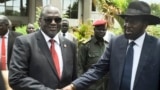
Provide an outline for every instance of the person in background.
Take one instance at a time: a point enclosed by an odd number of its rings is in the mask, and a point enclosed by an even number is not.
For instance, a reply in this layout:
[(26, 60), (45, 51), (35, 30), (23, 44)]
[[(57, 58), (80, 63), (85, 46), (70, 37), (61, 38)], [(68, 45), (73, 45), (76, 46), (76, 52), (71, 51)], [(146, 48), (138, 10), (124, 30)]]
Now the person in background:
[(76, 44), (77, 44), (77, 41), (76, 38), (73, 36), (74, 35), (69, 32), (69, 21), (67, 19), (63, 19), (61, 23), (61, 32), (60, 30), (59, 35), (64, 37), (73, 42)]
[[(101, 20), (97, 20), (93, 23), (94, 29), (94, 35), (84, 43), (81, 45), (80, 46), (78, 54), (78, 62), (77, 62), (79, 65), (79, 75), (80, 75), (87, 71), (91, 66), (97, 62), (97, 61), (101, 56), (104, 52), (106, 47), (108, 44), (109, 43), (102, 38), (105, 36), (106, 32), (106, 20), (100, 19)], [(108, 77), (106, 76), (101, 79), (97, 81), (96, 82), (95, 84), (91, 85), (89, 89), (86, 90), (106, 90), (107, 82)]]
[(9, 82), (11, 87), (15, 90), (53, 90), (64, 87), (65, 86), (69, 84), (75, 79), (77, 78), (76, 65), (76, 58), (77, 60), (76, 53), (76, 45), (72, 42), (65, 38), (58, 35), (59, 30), (60, 32), (61, 26), (61, 15), (59, 9), (51, 5), (46, 5), (48, 6), (44, 6), (41, 12), (39, 20), (40, 30), (36, 31), (31, 34), (24, 35), (19, 37), (15, 40), (12, 57), (11, 59), (9, 73)]
[[(0, 61), (1, 61), (0, 65), (2, 70), (7, 70), (9, 66), (10, 60), (12, 53), (13, 44), (15, 40), (16, 37), (21, 35), (23, 35), (17, 32), (13, 32), (15, 31), (10, 30), (10, 23), (11, 23), (9, 19), (7, 19), (9, 18), (3, 15), (0, 15), (0, 49), (1, 47), (0, 52), (0, 56), (1, 60)], [(2, 58), (3, 56), (4, 60), (2, 62)]]
[(0, 64), (1, 72), (3, 76), (4, 82), (5, 80), (6, 89), (9, 90), (10, 90), (10, 88), (8, 82), (8, 71), (10, 60), (12, 54), (13, 44), (15, 40), (15, 38), (21, 35), (23, 34), (21, 34), (13, 31), (13, 29), (12, 31), (10, 27), (11, 25), (11, 21), (8, 19), (9, 18), (3, 15), (0, 15)]
[(28, 34), (35, 32), (35, 29), (33, 24), (29, 23), (26, 28), (27, 35)]
[(151, 9), (149, 5), (146, 2), (142, 1), (134, 1), (130, 2), (128, 7), (125, 13), (120, 15), (118, 15), (124, 19), (124, 34), (111, 39), (111, 40), (108, 47), (107, 47), (105, 52), (101, 57), (97, 63), (95, 64), (86, 72), (80, 77), (74, 81), (69, 85), (63, 88), (62, 90), (84, 90), (96, 81), (100, 79), (102, 77), (109, 72), (109, 90), (160, 90), (160, 40), (157, 38), (148, 34), (147, 35), (146, 29), (148, 25), (153, 25), (160, 24), (160, 18), (151, 14)]

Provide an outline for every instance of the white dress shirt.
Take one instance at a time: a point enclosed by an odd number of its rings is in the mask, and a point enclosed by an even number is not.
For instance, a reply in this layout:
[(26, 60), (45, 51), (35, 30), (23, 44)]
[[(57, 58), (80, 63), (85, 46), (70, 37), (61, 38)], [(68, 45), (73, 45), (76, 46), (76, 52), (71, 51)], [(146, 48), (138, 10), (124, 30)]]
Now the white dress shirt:
[(60, 30), (59, 35), (60, 35), (73, 42), (76, 44), (77, 42), (75, 41), (77, 41), (73, 34), (72, 34), (68, 32), (65, 33), (65, 36), (63, 36), (63, 34)]
[[(52, 39), (55, 40), (54, 45), (55, 45), (55, 49), (58, 55), (59, 62), (60, 66), (60, 77), (62, 75), (63, 67), (63, 61), (62, 54), (61, 50), (60, 43), (58, 36), (58, 34), (53, 38)], [(51, 45), (50, 41), (49, 41), (51, 38), (48, 36), (41, 30), (42, 33), (45, 39), (49, 49), (50, 49)]]
[[(133, 90), (134, 84), (135, 79), (138, 66), (140, 58), (143, 45), (146, 34), (146, 33), (142, 34), (138, 39), (134, 40), (135, 43), (134, 48), (133, 46), (134, 50), (133, 63), (132, 72), (131, 81), (131, 85), (130, 90)], [(129, 40), (129, 43), (133, 41), (133, 40)]]

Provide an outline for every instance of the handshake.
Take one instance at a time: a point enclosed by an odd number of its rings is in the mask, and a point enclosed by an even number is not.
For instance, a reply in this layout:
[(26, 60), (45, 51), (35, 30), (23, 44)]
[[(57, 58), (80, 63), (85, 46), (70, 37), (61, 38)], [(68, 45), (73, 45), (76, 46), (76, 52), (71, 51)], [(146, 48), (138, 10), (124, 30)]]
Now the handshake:
[(55, 89), (58, 90), (76, 90), (75, 86), (72, 84), (69, 85), (61, 89)]

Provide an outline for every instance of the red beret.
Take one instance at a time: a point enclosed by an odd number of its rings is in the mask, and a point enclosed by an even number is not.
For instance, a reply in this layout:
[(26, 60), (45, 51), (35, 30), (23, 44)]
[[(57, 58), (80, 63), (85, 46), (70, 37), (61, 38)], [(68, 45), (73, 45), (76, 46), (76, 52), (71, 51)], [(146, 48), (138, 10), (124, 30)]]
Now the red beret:
[(106, 20), (102, 19), (100, 20), (96, 20), (93, 24), (93, 26), (101, 25), (105, 25), (106, 24)]

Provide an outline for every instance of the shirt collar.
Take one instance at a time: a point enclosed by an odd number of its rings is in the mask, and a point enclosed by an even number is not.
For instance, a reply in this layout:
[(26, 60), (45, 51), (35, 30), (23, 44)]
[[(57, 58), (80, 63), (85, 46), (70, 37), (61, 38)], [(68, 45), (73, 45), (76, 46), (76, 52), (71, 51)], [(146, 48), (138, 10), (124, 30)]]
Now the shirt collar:
[[(139, 46), (142, 47), (146, 34), (147, 33), (143, 33), (140, 37), (135, 40), (134, 41), (138, 47)], [(129, 44), (131, 42), (134, 40), (129, 40)]]
[[(63, 37), (63, 32), (61, 31), (60, 32), (60, 33)], [(69, 33), (67, 32), (64, 34), (67, 35)]]
[[(41, 32), (45, 39), (47, 43), (48, 43), (48, 42), (51, 38), (47, 35), (41, 30)], [(56, 36), (53, 38), (51, 39), (53, 39), (57, 42), (56, 43), (60, 45), (60, 43), (59, 38), (57, 33)]]

